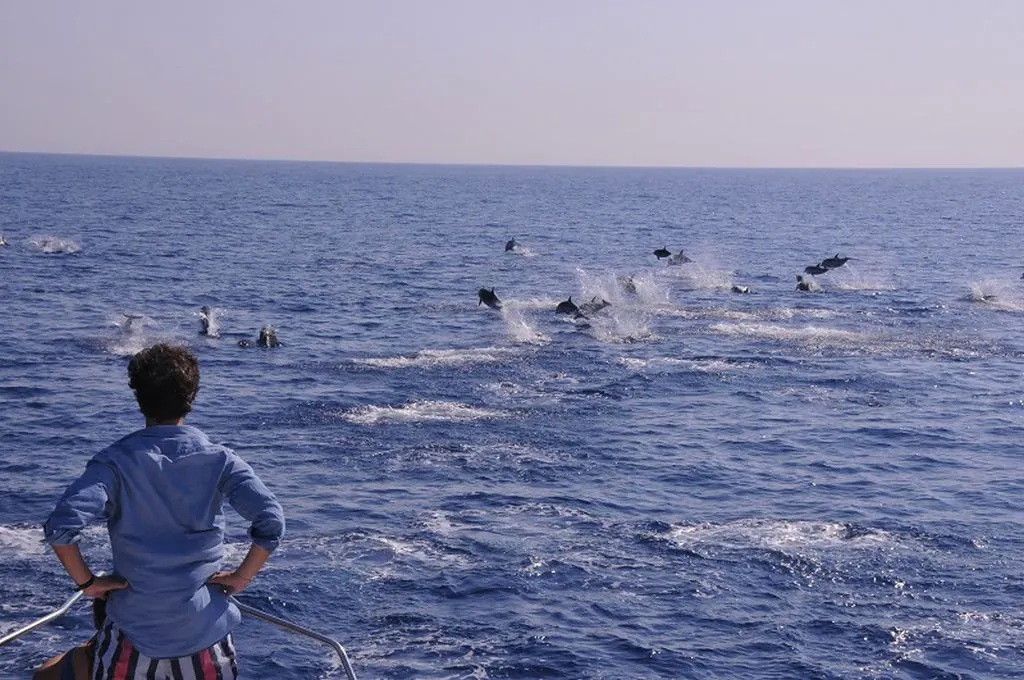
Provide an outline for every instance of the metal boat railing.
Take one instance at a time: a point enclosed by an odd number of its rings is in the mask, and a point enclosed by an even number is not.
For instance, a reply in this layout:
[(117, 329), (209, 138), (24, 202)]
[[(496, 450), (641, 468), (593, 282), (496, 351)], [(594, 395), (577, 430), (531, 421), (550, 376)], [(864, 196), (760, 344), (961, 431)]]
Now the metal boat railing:
[[(356, 680), (355, 674), (345, 650), (342, 645), (335, 640), (314, 631), (241, 602), (233, 597), (228, 598), (237, 606), (242, 613), (305, 636), (325, 644), (332, 648), (338, 655), (348, 680)], [(0, 638), (0, 647), (64, 615), (78, 599), (83, 596), (83, 592), (76, 592), (60, 607), (52, 612)]]
[(41, 626), (62, 616), (77, 600), (83, 596), (83, 592), (76, 592), (59, 608), (21, 628), (3, 636), (0, 640), (0, 647), (24, 635)]
[(237, 606), (242, 613), (265, 621), (286, 629), (306, 636), (330, 646), (339, 656), (348, 680), (356, 680), (355, 674), (345, 650), (342, 645), (335, 640), (304, 627), (243, 603), (231, 596), (229, 599)]

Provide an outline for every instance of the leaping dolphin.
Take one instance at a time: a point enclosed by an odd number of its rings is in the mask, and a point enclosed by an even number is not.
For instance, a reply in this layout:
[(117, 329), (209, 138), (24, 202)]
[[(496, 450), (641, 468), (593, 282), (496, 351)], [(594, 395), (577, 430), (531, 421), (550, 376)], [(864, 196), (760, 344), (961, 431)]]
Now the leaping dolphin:
[(505, 243), (505, 252), (513, 251), (518, 244), (513, 237)]
[(803, 276), (797, 274), (796, 278), (797, 282), (796, 290), (807, 292), (811, 290), (810, 284), (804, 280)]
[(806, 274), (815, 275), (823, 274), (828, 272), (829, 268), (824, 266), (821, 264), (816, 264), (805, 267), (804, 271)]
[(591, 314), (598, 312), (604, 308), (612, 304), (603, 298), (599, 301), (595, 295), (590, 302), (584, 303), (578, 307), (578, 313), (582, 315)]
[(662, 248), (654, 250), (653, 252), (659, 260), (663, 258), (669, 258), (672, 254), (666, 247), (662, 247)]
[(827, 269), (832, 269), (840, 267), (853, 258), (845, 257), (840, 257), (837, 252), (835, 256), (822, 260), (821, 265)]
[(492, 289), (488, 290), (481, 287), (478, 291), (478, 306), (481, 304), (486, 304), (489, 308), (500, 310), (501, 308), (501, 302), (494, 292), (493, 286)]
[(574, 315), (579, 314), (579, 307), (573, 302), (570, 295), (569, 298), (565, 301), (560, 302), (556, 307), (555, 312), (557, 314), (570, 314)]
[(687, 263), (692, 262), (692, 259), (685, 255), (684, 251), (680, 250), (678, 254), (670, 256), (668, 262), (671, 265), (678, 265)]

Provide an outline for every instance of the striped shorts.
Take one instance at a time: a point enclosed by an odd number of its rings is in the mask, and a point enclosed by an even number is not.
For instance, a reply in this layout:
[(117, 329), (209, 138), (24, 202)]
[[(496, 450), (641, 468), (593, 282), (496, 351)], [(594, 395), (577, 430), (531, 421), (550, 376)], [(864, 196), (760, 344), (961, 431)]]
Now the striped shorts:
[(97, 634), (95, 659), (93, 665), (92, 680), (235, 680), (238, 676), (234, 648), (230, 634), (212, 646), (188, 656), (168, 659), (152, 659), (141, 653), (115, 624), (108, 619)]

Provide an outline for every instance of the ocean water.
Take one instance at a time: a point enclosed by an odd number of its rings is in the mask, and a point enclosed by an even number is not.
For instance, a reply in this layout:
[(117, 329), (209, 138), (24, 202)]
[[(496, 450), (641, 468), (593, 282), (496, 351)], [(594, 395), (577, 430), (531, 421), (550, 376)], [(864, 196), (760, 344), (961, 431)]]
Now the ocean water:
[[(290, 519), (287, 538), (242, 600), (339, 639), (361, 678), (781, 678), (1024, 678), (1024, 483), (1020, 472), (1024, 415), (1024, 171), (834, 171), (463, 167), (144, 159), (4, 154), (0, 157), (0, 319), (0, 631), (7, 632), (59, 606), (71, 593), (69, 580), (42, 541), (40, 525), (62, 491), (97, 450), (142, 424), (124, 374), (130, 354), (156, 341), (183, 343), (200, 356), (203, 386), (189, 422), (242, 453), (279, 497)], [(244, 678), (344, 678), (329, 649), (247, 619), (235, 634)], [(84, 604), (59, 621), (0, 650), (0, 677), (28, 677), (30, 667), (91, 634)], [(795, 275), (836, 253), (852, 259), (814, 280), (814, 292), (796, 291)], [(567, 298), (612, 303), (586, 319), (557, 316), (553, 308)], [(102, 526), (82, 542), (94, 569), (110, 568)], [(240, 347), (267, 323), (277, 328), (282, 348)], [(230, 514), (230, 560), (245, 554), (245, 522)], [(199, 336), (198, 309), (213, 307), (220, 338)], [(693, 261), (673, 267), (651, 253), (662, 246)], [(477, 304), (480, 287), (495, 288), (502, 310)]]

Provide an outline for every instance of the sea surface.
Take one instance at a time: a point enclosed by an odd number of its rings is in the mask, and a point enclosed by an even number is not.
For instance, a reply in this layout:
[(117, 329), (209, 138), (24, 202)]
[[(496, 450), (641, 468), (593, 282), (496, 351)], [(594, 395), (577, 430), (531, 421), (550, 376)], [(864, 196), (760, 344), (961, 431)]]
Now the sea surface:
[[(157, 341), (187, 344), (200, 358), (203, 383), (190, 422), (246, 457), (281, 500), (289, 520), (287, 537), (242, 600), (335, 638), (346, 647), (359, 678), (1003, 679), (1024, 677), (1024, 279), (1024, 171), (628, 169), (341, 164), (0, 154), (0, 434), (0, 633), (56, 609), (72, 593), (70, 581), (42, 540), (41, 524), (64, 489), (99, 449), (142, 425), (124, 370), (131, 354)], [(344, 678), (330, 649), (247, 618), (235, 633), (243, 678)], [(83, 602), (63, 619), (0, 649), (0, 678), (28, 678), (31, 667), (91, 634), (88, 607)], [(110, 569), (109, 546), (99, 525), (82, 542), (94, 569)], [(837, 255), (851, 259), (812, 280), (810, 293), (795, 289), (803, 268)], [(244, 555), (246, 523), (229, 510), (229, 564)], [(575, 303), (608, 301), (611, 305), (580, 318), (553, 312), (570, 295)], [(284, 345), (271, 349), (238, 345), (272, 324)], [(211, 307), (219, 338), (200, 336), (198, 311)], [(652, 254), (662, 246), (693, 261), (674, 266)], [(478, 289), (495, 289), (501, 310), (478, 304)]]

